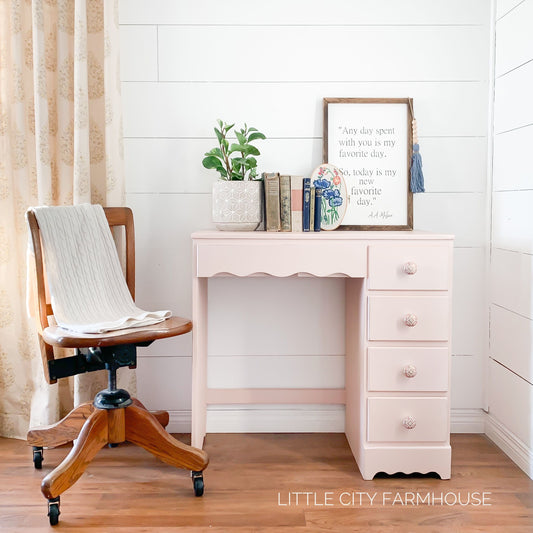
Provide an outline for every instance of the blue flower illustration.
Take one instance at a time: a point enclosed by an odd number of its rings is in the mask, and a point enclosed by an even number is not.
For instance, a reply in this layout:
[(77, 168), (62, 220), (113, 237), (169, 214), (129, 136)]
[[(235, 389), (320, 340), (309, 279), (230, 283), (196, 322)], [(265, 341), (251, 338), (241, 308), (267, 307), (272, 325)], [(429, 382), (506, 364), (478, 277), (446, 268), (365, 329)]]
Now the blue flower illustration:
[(323, 198), (329, 199), (337, 197), (340, 197), (340, 191), (337, 189), (327, 189), (323, 191)]
[(313, 181), (314, 186), (320, 188), (324, 189), (328, 189), (331, 185), (331, 182), (328, 180), (324, 178), (320, 179), (317, 179)]
[(342, 181), (340, 171), (327, 165), (324, 167), (320, 167), (317, 178), (313, 180), (313, 185), (318, 189), (322, 189), (322, 204), (321, 208), (322, 222), (325, 227), (330, 227), (339, 220), (340, 216), (338, 208), (345, 203), (341, 190), (345, 193), (345, 186)]
[(336, 195), (330, 198), (329, 199), (329, 205), (332, 207), (337, 207), (341, 205), (342, 205), (343, 201), (342, 197), (339, 196), (341, 195)]

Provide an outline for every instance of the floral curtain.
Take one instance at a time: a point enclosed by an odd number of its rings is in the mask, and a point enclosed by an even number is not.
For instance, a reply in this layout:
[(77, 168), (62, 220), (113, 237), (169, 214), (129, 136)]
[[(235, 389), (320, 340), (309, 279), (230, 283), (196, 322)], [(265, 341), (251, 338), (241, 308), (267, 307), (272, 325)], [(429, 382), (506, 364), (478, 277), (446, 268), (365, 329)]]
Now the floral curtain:
[[(96, 391), (105, 387), (105, 376), (92, 373), (50, 386), (44, 381), (41, 359), (33, 323), (26, 315), (26, 266), (27, 232), (24, 215), (29, 206), (74, 204), (87, 202), (105, 205), (124, 205), (123, 157), (119, 70), (118, 0), (0, 0), (0, 436), (25, 437), (29, 425), (49, 424), (56, 421), (73, 406), (92, 397)], [(118, 376), (134, 382), (134, 372), (129, 372)], [(120, 384), (131, 391), (134, 383)]]

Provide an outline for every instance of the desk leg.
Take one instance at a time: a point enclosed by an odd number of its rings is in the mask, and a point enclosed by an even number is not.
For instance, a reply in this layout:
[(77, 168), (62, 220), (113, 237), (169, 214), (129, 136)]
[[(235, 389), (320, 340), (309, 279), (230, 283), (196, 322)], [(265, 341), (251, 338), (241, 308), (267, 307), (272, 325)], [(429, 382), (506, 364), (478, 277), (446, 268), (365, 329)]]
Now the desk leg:
[(208, 278), (203, 278), (193, 277), (192, 304), (193, 342), (192, 377), (192, 419), (191, 442), (192, 446), (202, 448), (204, 439), (206, 432), (206, 400), (207, 378), (207, 292)]

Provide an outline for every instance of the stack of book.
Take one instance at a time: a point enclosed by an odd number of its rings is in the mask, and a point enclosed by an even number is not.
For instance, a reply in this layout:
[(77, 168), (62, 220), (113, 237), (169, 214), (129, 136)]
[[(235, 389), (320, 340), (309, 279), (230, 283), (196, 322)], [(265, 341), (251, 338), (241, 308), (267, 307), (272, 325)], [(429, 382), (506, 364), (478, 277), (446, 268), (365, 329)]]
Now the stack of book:
[(320, 231), (321, 224), (322, 198), (322, 188), (311, 186), (311, 178), (305, 178), (301, 176), (283, 175), (276, 173), (263, 173), (264, 189), (265, 196), (264, 201), (264, 229), (268, 231), (299, 232)]

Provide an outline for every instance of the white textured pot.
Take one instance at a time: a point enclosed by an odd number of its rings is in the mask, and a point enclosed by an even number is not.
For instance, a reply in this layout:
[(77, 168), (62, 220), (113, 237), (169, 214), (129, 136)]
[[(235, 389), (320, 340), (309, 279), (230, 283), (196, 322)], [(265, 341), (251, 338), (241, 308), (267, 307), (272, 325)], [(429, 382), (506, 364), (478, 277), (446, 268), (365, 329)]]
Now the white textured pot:
[(256, 229), (261, 221), (262, 215), (262, 187), (263, 185), (261, 181), (231, 181), (219, 180), (213, 183), (212, 195), (213, 205), (213, 220), (218, 230), (231, 231), (252, 231)]

